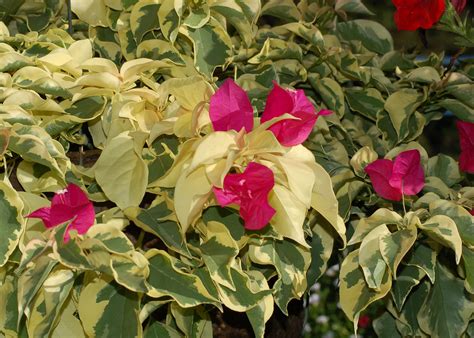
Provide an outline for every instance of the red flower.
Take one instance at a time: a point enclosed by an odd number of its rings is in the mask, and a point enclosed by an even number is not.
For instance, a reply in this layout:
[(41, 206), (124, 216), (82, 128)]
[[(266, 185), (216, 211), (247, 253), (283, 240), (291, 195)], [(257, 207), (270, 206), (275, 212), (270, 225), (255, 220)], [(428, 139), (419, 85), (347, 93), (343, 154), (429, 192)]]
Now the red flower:
[(314, 107), (305, 95), (303, 90), (299, 90), (293, 91), (284, 89), (274, 82), (274, 86), (267, 99), (265, 108), (261, 118), (262, 123), (287, 113), (299, 118), (297, 119), (288, 119), (280, 121), (267, 128), (272, 131), (281, 144), (288, 147), (297, 145), (302, 143), (308, 138), (319, 115), (327, 115), (333, 113), (328, 110), (322, 110), (316, 114)]
[(432, 27), (441, 17), (445, 10), (445, 0), (391, 0), (396, 7), (396, 11), (394, 15), (394, 19), (398, 29), (401, 30), (415, 30), (419, 28), (427, 29)]
[(370, 317), (368, 315), (364, 315), (360, 317), (358, 321), (358, 326), (361, 328), (367, 328), (369, 325), (371, 321)]
[(86, 194), (77, 186), (71, 183), (67, 187), (67, 188), (56, 193), (53, 198), (51, 203), (51, 207), (44, 207), (37, 210), (26, 216), (30, 218), (37, 218), (41, 219), (47, 228), (52, 228), (65, 222), (71, 220), (64, 235), (64, 242), (68, 242), (70, 238), (69, 232), (76, 229), (79, 234), (84, 234), (94, 223), (95, 217), (95, 213), (93, 205), (89, 200)]
[(418, 150), (409, 150), (400, 153), (393, 161), (386, 159), (380, 159), (373, 162), (365, 167), (365, 172), (369, 175), (376, 193), (385, 199), (397, 201), (401, 200), (403, 195), (415, 195), (420, 192), (424, 185), (424, 172), (420, 162), (420, 154)]
[(236, 204), (240, 206), (240, 214), (245, 223), (244, 228), (251, 230), (259, 230), (266, 226), (275, 213), (275, 210), (268, 204), (268, 196), (274, 185), (274, 176), (272, 171), (265, 166), (254, 162), (250, 162), (244, 172), (240, 174), (228, 174), (224, 179), (224, 183), (223, 188), (213, 188), (218, 203), (222, 206), (226, 206), (230, 204)]
[(223, 83), (210, 99), (209, 113), (212, 124), (215, 131), (223, 131), (234, 130), (239, 131), (244, 127), (247, 133), (253, 129), (253, 109), (249, 99), (245, 91), (229, 78)]
[(460, 140), (461, 153), (459, 159), (459, 166), (462, 171), (470, 173), (474, 173), (474, 123), (463, 121), (457, 121), (456, 124), (458, 129)]

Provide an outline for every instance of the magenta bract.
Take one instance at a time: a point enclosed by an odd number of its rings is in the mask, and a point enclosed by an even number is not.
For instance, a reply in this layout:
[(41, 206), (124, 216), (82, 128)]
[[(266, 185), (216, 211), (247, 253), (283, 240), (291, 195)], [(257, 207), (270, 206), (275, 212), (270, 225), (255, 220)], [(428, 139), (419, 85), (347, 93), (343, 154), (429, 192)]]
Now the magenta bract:
[(463, 121), (457, 121), (456, 124), (458, 129), (460, 141), (461, 153), (459, 159), (459, 166), (462, 171), (470, 173), (474, 173), (474, 123)]
[(253, 129), (253, 109), (249, 99), (245, 91), (230, 78), (225, 81), (213, 95), (210, 100), (210, 104), (209, 113), (212, 124), (215, 131), (223, 131), (234, 130), (239, 131), (244, 127), (247, 133)]
[(230, 204), (236, 204), (240, 206), (240, 215), (244, 221), (244, 228), (251, 230), (259, 230), (266, 226), (275, 213), (275, 211), (268, 202), (268, 196), (274, 185), (274, 176), (272, 171), (265, 166), (254, 162), (250, 162), (244, 172), (239, 174), (229, 174), (225, 176), (223, 188), (213, 188), (217, 201), (222, 206), (226, 206)]
[(421, 191), (424, 185), (424, 172), (420, 162), (420, 154), (418, 150), (409, 150), (400, 153), (393, 161), (386, 159), (380, 159), (373, 162), (365, 167), (365, 171), (369, 176), (372, 182), (374, 189), (379, 196), (389, 200), (398, 201), (402, 199), (402, 195), (415, 195)]
[(282, 115), (286, 113), (291, 114), (299, 119), (289, 119), (280, 121), (267, 128), (272, 131), (281, 144), (288, 147), (297, 145), (302, 143), (307, 139), (313, 128), (319, 115), (327, 115), (333, 112), (327, 110), (323, 110), (316, 114), (314, 107), (305, 95), (303, 90), (285, 90), (274, 82), (274, 86), (267, 99), (265, 108), (261, 118), (262, 123)]
[(71, 222), (68, 226), (64, 238), (64, 242), (68, 242), (70, 238), (69, 232), (72, 230), (76, 230), (79, 234), (84, 234), (94, 223), (95, 217), (95, 213), (93, 205), (84, 192), (77, 186), (71, 183), (67, 187), (67, 188), (56, 193), (53, 198), (51, 203), (51, 207), (44, 207), (37, 210), (26, 216), (30, 218), (40, 218), (48, 229), (59, 225), (67, 221), (71, 220)]

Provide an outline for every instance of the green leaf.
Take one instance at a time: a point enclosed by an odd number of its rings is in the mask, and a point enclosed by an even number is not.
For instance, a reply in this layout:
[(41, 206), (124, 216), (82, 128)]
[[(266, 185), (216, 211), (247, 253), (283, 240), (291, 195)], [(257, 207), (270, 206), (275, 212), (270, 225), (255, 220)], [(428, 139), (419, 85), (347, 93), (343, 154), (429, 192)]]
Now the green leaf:
[(463, 242), (470, 246), (474, 246), (474, 231), (472, 215), (466, 210), (459, 205), (454, 202), (438, 199), (430, 203), (430, 211), (432, 215), (443, 215), (448, 217), (452, 219), (456, 224), (458, 230)]
[(50, 120), (42, 127), (52, 136), (56, 136), (62, 132), (70, 129), (86, 121), (93, 120), (103, 112), (106, 105), (106, 100), (100, 96), (91, 96), (79, 100), (72, 103), (71, 107), (65, 109), (66, 115), (61, 115)]
[(447, 216), (443, 215), (435, 215), (427, 220), (422, 224), (418, 226), (430, 237), (441, 244), (450, 248), (455, 252), (456, 260), (456, 264), (460, 264), (459, 263), (462, 253), (462, 241), (457, 228), (456, 223), (452, 219)]
[(420, 336), (424, 337), (425, 333), (422, 329), (421, 323), (419, 319), (420, 309), (420, 304), (423, 304), (426, 300), (428, 296), (430, 289), (430, 284), (427, 280), (423, 280), (420, 285), (415, 288), (408, 296), (405, 302), (405, 304), (399, 316), (399, 321), (397, 322), (397, 326), (403, 337), (410, 336)]
[(147, 292), (148, 290), (146, 283), (146, 280), (149, 274), (148, 261), (140, 252), (131, 252), (130, 257), (126, 257), (115, 255), (113, 255), (110, 264), (115, 280), (121, 285), (135, 292)]
[(74, 282), (74, 273), (70, 270), (62, 268), (63, 269), (57, 269), (51, 273), (49, 277), (43, 282), (41, 297), (36, 298), (34, 305), (32, 306), (28, 321), (28, 331), (31, 336), (40, 336), (44, 337), (49, 335), (53, 330), (56, 324), (60, 319), (62, 308), (68, 298)]
[(153, 321), (151, 324), (146, 327), (143, 337), (146, 338), (181, 338), (182, 336), (181, 334), (170, 326), (157, 321)]
[[(246, 312), (248, 318), (252, 327), (256, 338), (264, 338), (266, 325), (265, 325), (272, 315), (274, 310), (274, 304), (273, 297), (270, 293), (262, 299), (256, 306)], [(251, 280), (251, 283), (254, 283), (257, 288), (262, 289), (268, 289), (268, 284), (266, 279), (260, 271), (250, 270), (249, 273), (256, 278)]]
[(411, 226), (400, 230), (380, 238), (380, 248), (383, 258), (387, 264), (391, 271), (395, 279), (397, 279), (397, 269), (400, 263), (404, 257), (414, 244), (417, 238), (417, 230), (415, 226)]
[(462, 179), (459, 169), (458, 163), (452, 158), (448, 156), (443, 154), (439, 154), (439, 155), (432, 157), (428, 160), (428, 165), (426, 175), (429, 176), (435, 176), (442, 180), (446, 185), (450, 187), (457, 183), (459, 183)]
[(9, 145), (10, 150), (18, 154), (27, 161), (37, 163), (49, 168), (61, 177), (65, 177), (55, 158), (50, 154), (49, 150), (52, 150), (41, 138), (33, 134), (17, 134), (16, 132), (11, 134)]
[(454, 338), (461, 337), (461, 335), (466, 329), (472, 313), (472, 302), (466, 298), (463, 281), (457, 278), (444, 266), (438, 263), (436, 266), (436, 272), (437, 278), (418, 314), (418, 321), (422, 329), (433, 338)]
[(270, 0), (262, 7), (262, 11), (261, 15), (267, 15), (275, 17), (281, 19), (286, 22), (297, 22), (301, 20), (301, 14), (298, 9), (294, 1), (290, 0)]
[(367, 285), (372, 289), (380, 291), (383, 278), (387, 273), (390, 274), (387, 269), (387, 265), (385, 262), (381, 252), (383, 239), (391, 236), (390, 232), (385, 224), (382, 224), (374, 229), (365, 236), (359, 248), (359, 264), (364, 274)]
[(352, 87), (345, 89), (346, 98), (351, 109), (374, 121), (378, 120), (377, 119), (377, 114), (384, 109), (384, 104), (385, 102), (381, 94), (377, 89), (373, 88), (364, 88)]
[[(237, 31), (240, 35), (246, 46), (250, 46), (255, 35), (252, 23), (258, 17), (258, 13), (253, 9), (256, 7), (260, 7), (260, 2), (254, 0), (250, 1), (232, 0), (219, 0), (211, 3), (211, 10), (221, 14)], [(251, 13), (251, 17), (247, 16), (249, 10)]]
[(152, 39), (141, 42), (137, 47), (137, 52), (136, 50), (137, 57), (141, 57), (148, 58), (156, 60), (168, 60), (177, 65), (185, 66), (185, 62), (177, 49), (169, 42), (164, 40), (156, 39)]
[[(254, 276), (236, 267), (231, 267), (230, 271), (231, 277), (235, 286), (235, 291), (223, 285), (218, 285), (220, 299), (224, 305), (234, 311), (245, 312), (254, 307), (267, 296), (272, 294), (272, 290), (266, 285), (260, 284), (254, 281)], [(263, 275), (259, 276), (264, 279)]]
[(178, 12), (174, 5), (174, 1), (163, 1), (158, 11), (158, 16), (161, 30), (164, 36), (168, 40), (173, 43), (176, 39), (178, 34), (178, 30), (181, 23), (181, 14), (183, 13)]
[(199, 28), (206, 24), (210, 18), (210, 12), (208, 4), (206, 0), (195, 0), (188, 8), (189, 12), (187, 17), (183, 20), (183, 25), (193, 28)]
[(218, 206), (213, 206), (215, 207), (210, 207), (204, 210), (202, 217), (205, 223), (212, 221), (217, 221), (222, 223), (228, 228), (231, 235), (235, 242), (239, 242), (244, 238), (245, 232), (243, 221), (237, 213), (231, 209), (227, 208), (223, 208)]
[(350, 41), (354, 40), (356, 41), (360, 41), (364, 47), (371, 51), (381, 54), (385, 54), (393, 49), (393, 40), (391, 35), (386, 28), (379, 23), (374, 21), (361, 19), (343, 22), (337, 23), (337, 31), (339, 35), (343, 40)]
[(437, 70), (432, 67), (426, 66), (424, 67), (416, 68), (406, 75), (405, 80), (422, 83), (428, 83), (426, 84), (436, 83), (440, 81), (441, 81), (440, 75), (439, 75)]
[(178, 268), (171, 256), (165, 252), (160, 250), (152, 249), (145, 254), (149, 261), (150, 275), (148, 282), (150, 287), (148, 294), (152, 297), (160, 297), (165, 295), (170, 296), (177, 301), (179, 305), (186, 308), (195, 306), (204, 303), (217, 305), (218, 301), (209, 294), (203, 283), (195, 274), (187, 273)]
[(94, 166), (95, 178), (103, 191), (111, 201), (115, 203), (122, 209), (132, 206), (138, 206), (141, 202), (144, 195), (148, 181), (148, 168), (141, 156), (141, 149), (144, 141), (141, 135), (134, 137), (133, 133), (123, 132), (110, 140)]
[(326, 271), (327, 265), (333, 251), (334, 243), (334, 237), (333, 232), (330, 231), (330, 225), (321, 217), (317, 217), (316, 224), (312, 227), (311, 247), (311, 263), (306, 276), (308, 283), (308, 287), (311, 287), (323, 274)]
[(436, 251), (426, 244), (420, 242), (415, 244), (414, 250), (409, 254), (407, 265), (414, 266), (419, 268), (423, 270), (427, 275), (433, 284), (435, 280), (435, 267), (437, 259), (437, 255)]
[(390, 290), (391, 286), (391, 280), (389, 272), (385, 274), (379, 290), (372, 289), (367, 286), (362, 270), (359, 265), (359, 250), (356, 250), (349, 253), (344, 260), (341, 266), (340, 275), (340, 300), (342, 309), (348, 318), (354, 322), (354, 328), (356, 329), (358, 320), (360, 313), (372, 303), (379, 299), (383, 298)]
[(161, 239), (168, 248), (182, 254), (187, 257), (191, 257), (191, 253), (188, 250), (184, 236), (178, 223), (172, 220), (167, 218), (171, 213), (166, 204), (166, 202), (162, 202), (154, 205), (147, 209), (131, 209), (126, 210), (126, 215), (136, 223), (142, 229), (153, 234)]
[(410, 119), (419, 105), (423, 102), (424, 98), (418, 91), (410, 89), (402, 89), (390, 95), (387, 99), (384, 106), (385, 110), (388, 112), (394, 128), (398, 136), (398, 140), (402, 140), (409, 136), (409, 129), (413, 124)]
[(43, 255), (30, 264), (29, 268), (18, 278), (18, 311), (19, 315), (18, 322), (19, 323), (24, 313), (39, 290), (53, 268), (57, 263), (47, 256)]
[(32, 66), (33, 64), (32, 60), (29, 58), (20, 54), (16, 52), (4, 52), (0, 54), (0, 72), (14, 72), (26, 66)]
[(88, 336), (101, 337), (107, 337), (130, 338), (142, 336), (142, 327), (139, 321), (138, 315), (139, 311), (139, 294), (129, 291), (107, 279), (96, 278), (83, 288), (79, 296), (78, 313), (85, 332)]
[(474, 97), (472, 96), (472, 92), (474, 89), (474, 85), (470, 83), (466, 83), (464, 84), (450, 85), (446, 88), (447, 92), (448, 92), (464, 104), (472, 108), (474, 108)]
[(239, 248), (237, 244), (233, 239), (229, 231), (225, 225), (220, 222), (207, 222), (206, 229), (208, 232), (205, 240), (201, 243), (200, 247), (203, 259), (214, 282), (222, 285), (232, 290), (235, 290), (234, 282), (231, 276), (231, 267), (232, 263), (239, 252)]
[(462, 120), (469, 122), (474, 123), (474, 108), (472, 108), (458, 100), (454, 99), (445, 99), (439, 103), (440, 106), (448, 111), (452, 112), (456, 117)]
[(253, 64), (259, 64), (269, 60), (274, 61), (284, 59), (295, 59), (300, 61), (302, 60), (303, 52), (300, 46), (294, 42), (281, 40), (281, 39), (268, 38), (263, 45), (259, 53), (254, 56), (248, 60), (248, 63)]
[(464, 285), (466, 289), (469, 293), (474, 294), (474, 251), (464, 246), (463, 247), (463, 254), (462, 259), (466, 276), (464, 283)]
[(398, 331), (396, 325), (396, 320), (388, 312), (384, 312), (383, 314), (374, 320), (372, 326), (378, 337), (383, 338), (387, 337), (396, 338), (403, 338)]
[(0, 182), (0, 214), (2, 218), (2, 223), (0, 229), (0, 236), (2, 240), (0, 244), (0, 267), (4, 266), (7, 262), (9, 257), (15, 249), (19, 241), (21, 233), (24, 231), (25, 221), (22, 216), (22, 213), (24, 205), (17, 192), (9, 185), (4, 182)]
[(159, 22), (157, 14), (161, 5), (154, 0), (141, 0), (134, 5), (131, 11), (130, 16), (130, 28), (138, 45), (142, 40), (144, 35), (148, 32), (159, 28)]
[(401, 267), (396, 280), (393, 285), (391, 291), (393, 300), (399, 312), (402, 310), (404, 303), (406, 299), (414, 287), (420, 283), (422, 279), (427, 274), (423, 270), (416, 266), (410, 265), (403, 265)]
[(208, 312), (204, 307), (200, 306), (188, 309), (180, 307), (177, 303), (171, 303), (171, 311), (178, 327), (185, 335), (187, 337), (195, 338), (202, 337), (211, 337), (213, 332), (212, 323), (211, 319)]
[(310, 75), (309, 80), (312, 86), (321, 97), (327, 108), (333, 111), (337, 112), (338, 116), (341, 117), (345, 114), (344, 99), (344, 93), (339, 83), (332, 79), (328, 77), (318, 79)]
[(194, 63), (198, 71), (210, 78), (216, 67), (224, 67), (229, 62), (232, 55), (232, 43), (230, 37), (217, 20), (211, 17), (210, 21), (205, 25), (199, 28), (184, 27), (179, 31), (181, 32), (190, 39), (194, 47)]
[(350, 13), (354, 13), (368, 15), (374, 15), (374, 13), (369, 10), (361, 1), (362, 0), (338, 0), (337, 2), (336, 0), (335, 10), (338, 11), (344, 11)]
[(18, 301), (18, 277), (9, 274), (3, 278), (2, 286), (0, 284), (0, 324), (1, 332), (7, 335), (10, 334), (14, 337), (17, 333), (18, 317), (19, 312)]
[(362, 218), (355, 226), (355, 230), (353, 235), (348, 243), (348, 245), (356, 244), (362, 241), (365, 236), (379, 225), (384, 224), (388, 225), (392, 224), (397, 225), (401, 225), (404, 219), (397, 213), (391, 210), (385, 208), (381, 208), (374, 212), (370, 217), (366, 218)]

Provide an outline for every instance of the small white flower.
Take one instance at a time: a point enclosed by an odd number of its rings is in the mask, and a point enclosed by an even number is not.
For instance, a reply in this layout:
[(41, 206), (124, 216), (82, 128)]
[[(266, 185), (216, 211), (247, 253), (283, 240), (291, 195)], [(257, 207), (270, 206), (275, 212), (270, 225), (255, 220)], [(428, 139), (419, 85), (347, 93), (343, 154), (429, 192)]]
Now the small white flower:
[(309, 289), (313, 292), (318, 292), (321, 288), (321, 287), (320, 283), (316, 283)]
[(329, 317), (324, 315), (323, 315), (316, 317), (316, 322), (319, 324), (325, 324), (329, 321)]
[(318, 304), (320, 300), (320, 296), (317, 294), (312, 294), (309, 298), (309, 304), (316, 305)]
[(321, 337), (324, 338), (335, 338), (335, 336), (334, 332), (330, 331), (326, 333)]
[(67, 191), (67, 188), (59, 190), (55, 193), (58, 194), (63, 194), (67, 193), (68, 189)]

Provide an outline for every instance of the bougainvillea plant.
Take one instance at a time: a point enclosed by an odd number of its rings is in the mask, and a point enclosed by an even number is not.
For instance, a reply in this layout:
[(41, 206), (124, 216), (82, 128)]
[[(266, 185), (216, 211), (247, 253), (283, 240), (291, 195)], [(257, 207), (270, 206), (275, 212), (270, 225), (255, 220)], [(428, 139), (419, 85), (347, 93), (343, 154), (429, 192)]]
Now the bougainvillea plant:
[[(230, 336), (224, 314), (246, 319), (248, 336), (275, 335), (275, 318), (293, 318), (293, 304), (302, 304), (330, 263), (337, 267), (340, 311), (353, 323), (384, 337), (473, 337), (474, 251), (474, 189), (472, 185), (474, 104), (473, 99), (474, 68), (469, 59), (456, 58), (446, 67), (443, 54), (419, 55), (396, 50), (390, 33), (370, 16), (374, 14), (359, 0), (178, 1), (170, 0), (97, 1), (72, 0), (69, 21), (67, 1), (19, 1), (17, 5), (0, 0), (0, 234), (0, 337), (195, 337)], [(408, 20), (406, 3), (396, 1), (398, 22), (416, 25), (399, 29), (435, 28), (451, 32), (458, 47), (474, 46), (472, 20), (462, 1), (432, 2), (437, 10)], [(435, 152), (426, 141), (426, 131), (439, 121), (457, 124), (460, 148), (448, 155)]]

